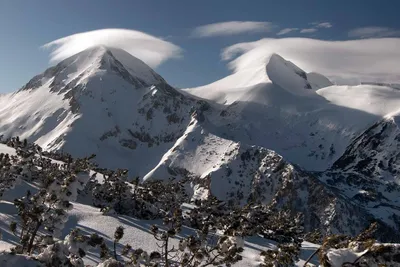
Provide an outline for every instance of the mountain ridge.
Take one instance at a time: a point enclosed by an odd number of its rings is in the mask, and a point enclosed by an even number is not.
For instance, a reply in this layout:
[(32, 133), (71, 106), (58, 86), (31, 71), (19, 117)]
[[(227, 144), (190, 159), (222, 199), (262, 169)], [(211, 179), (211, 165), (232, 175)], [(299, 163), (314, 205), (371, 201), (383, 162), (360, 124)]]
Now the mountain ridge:
[[(258, 201), (281, 208), (287, 206), (306, 215), (307, 229), (319, 228), (325, 232), (355, 234), (368, 224), (371, 219), (378, 219), (389, 235), (400, 229), (396, 223), (400, 214), (400, 209), (395, 197), (400, 191), (397, 186), (391, 186), (378, 179), (379, 191), (373, 201), (366, 188), (371, 180), (353, 165), (338, 165), (344, 157), (360, 159), (366, 157), (351, 147), (360, 147), (362, 153), (372, 151), (368, 142), (356, 143), (369, 135), (368, 129), (400, 108), (400, 91), (386, 86), (373, 85), (347, 86), (334, 86), (321, 74), (305, 72), (292, 63), (275, 54), (258, 68), (236, 73), (203, 88), (177, 90), (141, 61), (121, 50), (105, 47), (95, 47), (68, 58), (35, 77), (17, 92), (0, 97), (0, 134), (7, 138), (16, 135), (37, 143), (49, 151), (64, 151), (78, 157), (96, 154), (96, 160), (101, 168), (125, 168), (142, 180), (155, 179), (189, 179), (187, 186), (192, 198), (207, 198), (210, 194), (236, 205)], [(388, 134), (377, 141), (385, 147), (397, 144), (397, 138), (387, 138)], [(346, 183), (353, 171), (358, 172), (357, 183)], [(379, 167), (379, 161), (370, 161), (371, 167)], [(397, 171), (385, 169), (393, 178)], [(397, 163), (396, 153), (390, 155)], [(235, 83), (243, 77), (243, 83)]]

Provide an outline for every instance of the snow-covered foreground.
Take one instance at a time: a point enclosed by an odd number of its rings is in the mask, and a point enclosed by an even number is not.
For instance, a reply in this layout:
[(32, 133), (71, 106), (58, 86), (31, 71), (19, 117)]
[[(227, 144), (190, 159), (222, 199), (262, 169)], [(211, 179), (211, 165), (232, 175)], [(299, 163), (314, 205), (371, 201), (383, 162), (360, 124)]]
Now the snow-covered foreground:
[[(79, 198), (77, 202), (73, 202), (73, 208), (69, 213), (69, 217), (62, 232), (62, 239), (73, 229), (78, 228), (85, 234), (89, 235), (95, 233), (107, 240), (109, 247), (111, 247), (115, 229), (118, 225), (124, 227), (124, 236), (120, 241), (118, 249), (121, 250), (124, 244), (129, 244), (134, 248), (141, 248), (147, 251), (151, 251), (158, 250), (156, 241), (149, 230), (151, 225), (155, 224), (162, 227), (162, 220), (140, 220), (132, 217), (119, 215), (105, 215), (96, 208), (91, 205), (92, 200), (85, 197)], [(33, 193), (39, 189), (33, 184), (23, 181), (13, 188), (5, 192), (0, 201), (0, 228), (1, 234), (0, 247), (0, 251), (9, 251), (10, 248), (18, 244), (18, 238), (10, 230), (10, 222), (18, 220), (17, 210), (13, 203), (14, 199), (19, 198), (24, 196), (28, 190)], [(274, 248), (274, 242), (258, 236), (254, 236), (245, 238), (245, 248), (242, 254), (243, 260), (234, 266), (258, 266), (260, 262), (260, 252), (269, 248)], [(11, 266), (10, 264), (21, 266), (34, 266), (28, 261), (24, 260), (24, 257), (17, 257), (9, 258), (6, 253), (0, 256), (0, 266)], [(304, 262), (319, 246), (308, 242), (304, 242), (298, 266), (302, 266)], [(99, 251), (93, 250), (88, 253), (84, 259), (86, 264), (95, 266), (100, 262)], [(182, 231), (172, 243), (171, 246), (177, 246), (179, 238), (183, 236), (193, 234), (195, 230), (184, 226)], [(3, 144), (0, 144), (0, 153), (6, 153), (15, 155), (15, 150)]]
[[(69, 218), (62, 233), (63, 237), (67, 235), (72, 229), (77, 228), (81, 229), (82, 233), (87, 234), (96, 233), (107, 240), (109, 247), (111, 247), (115, 229), (118, 226), (124, 226), (124, 236), (121, 240), (119, 245), (118, 250), (122, 249), (123, 245), (129, 244), (134, 248), (141, 248), (147, 251), (151, 251), (158, 250), (157, 244), (153, 236), (149, 230), (152, 224), (162, 225), (162, 220), (139, 220), (128, 216), (108, 215), (103, 215), (98, 208), (82, 203), (88, 201), (73, 202), (74, 207), (70, 214)], [(17, 211), (13, 204), (14, 198), (23, 196), (27, 190), (36, 191), (35, 186), (24, 182), (13, 189), (6, 192), (0, 202), (0, 228), (2, 235), (2, 240), (0, 240), (0, 251), (7, 251), (13, 246), (17, 244), (17, 237), (14, 236), (9, 229), (9, 223), (17, 219)], [(245, 238), (245, 244), (242, 261), (238, 262), (235, 266), (259, 266), (260, 262), (260, 252), (269, 248), (274, 248), (274, 242), (258, 236), (254, 236)], [(301, 253), (300, 260), (297, 265), (302, 267), (306, 259), (307, 259), (319, 246), (308, 242), (303, 242), (303, 248)], [(99, 251), (91, 250), (84, 259), (85, 264), (96, 266), (100, 262)], [(180, 236), (173, 240), (171, 246), (177, 246), (179, 238), (185, 235), (193, 234), (194, 230), (188, 227), (184, 227)], [(0, 266), (12, 266), (10, 265), (4, 265), (3, 259), (10, 259), (5, 256), (0, 256)], [(23, 264), (22, 258), (16, 264)], [(316, 259), (313, 259), (312, 263), (316, 264)], [(17, 265), (20, 266), (33, 266), (31, 265)], [(7, 260), (7, 264), (12, 263)]]

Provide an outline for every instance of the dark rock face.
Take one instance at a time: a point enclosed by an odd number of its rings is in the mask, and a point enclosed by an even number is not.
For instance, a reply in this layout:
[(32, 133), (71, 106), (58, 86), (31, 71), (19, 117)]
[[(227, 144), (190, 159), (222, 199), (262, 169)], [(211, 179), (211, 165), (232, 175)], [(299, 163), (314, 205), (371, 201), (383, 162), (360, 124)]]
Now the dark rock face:
[(26, 84), (18, 91), (30, 90), (35, 89), (43, 85), (42, 80), (46, 78), (51, 78), (57, 76), (57, 74), (61, 72), (65, 67), (66, 66), (62, 63), (64, 62), (61, 62), (55, 66), (49, 68), (44, 72), (41, 74), (35, 76)]
[(369, 220), (377, 220), (381, 226), (382, 232), (382, 238), (388, 241), (400, 241), (399, 234), (400, 224), (398, 219), (400, 215), (400, 180), (399, 176), (400, 166), (400, 133), (396, 118), (387, 118), (373, 125), (357, 137), (348, 147), (343, 155), (335, 162), (331, 168), (324, 173), (318, 174), (320, 178), (323, 182), (346, 198), (348, 202), (364, 210), (369, 216)]
[(399, 171), (400, 165), (395, 164), (400, 160), (400, 132), (397, 124), (391, 118), (377, 123), (372, 126), (352, 142), (343, 155), (333, 164), (332, 169), (333, 170), (337, 169), (344, 170), (351, 168), (362, 175), (378, 177), (383, 175), (383, 172), (388, 172), (396, 177)]

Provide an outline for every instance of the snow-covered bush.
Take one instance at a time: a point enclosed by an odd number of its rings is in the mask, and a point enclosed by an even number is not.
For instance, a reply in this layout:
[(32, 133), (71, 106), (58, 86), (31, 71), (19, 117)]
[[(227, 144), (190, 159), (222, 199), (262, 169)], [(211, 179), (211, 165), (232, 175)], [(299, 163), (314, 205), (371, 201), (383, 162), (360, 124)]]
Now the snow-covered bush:
[(316, 254), (318, 254), (320, 264), (324, 267), (362, 267), (366, 266), (371, 267), (394, 266), (400, 266), (400, 244), (380, 243), (375, 240), (374, 235), (378, 225), (374, 222), (369, 228), (355, 237), (351, 237), (343, 235), (333, 235), (325, 237), (321, 246), (310, 258), (310, 259)]
[(35, 174), (38, 168), (37, 165), (37, 159), (36, 155), (41, 151), (40, 147), (28, 143), (25, 139), (22, 143), (18, 137), (7, 140), (7, 144), (11, 146), (15, 149), (17, 155), (10, 156), (9, 154), (0, 153), (0, 198), (5, 191), (14, 187), (14, 185), (23, 180), (31, 180), (36, 178)]
[(114, 212), (120, 214), (127, 215), (142, 219), (149, 219), (162, 218), (165, 213), (173, 207), (178, 206), (189, 200), (183, 187), (184, 183), (180, 181), (178, 182), (171, 182), (151, 181), (140, 184), (138, 178), (134, 179), (128, 183), (128, 174), (126, 170), (116, 170), (118, 171), (103, 170), (104, 179), (100, 182), (92, 179), (87, 189), (92, 197), (94, 206), (100, 207), (103, 213)]
[(112, 210), (120, 214), (125, 214), (130, 215), (130, 210), (132, 207), (132, 197), (133, 199), (132, 189), (127, 182), (127, 171), (123, 170), (119, 170), (115, 171), (109, 171), (103, 172), (104, 180), (100, 183), (96, 180), (92, 180), (90, 187), (94, 206), (100, 207), (103, 212), (105, 213)]
[(295, 266), (295, 264), (299, 259), (301, 245), (294, 243), (286, 243), (284, 244), (278, 244), (276, 249), (262, 251), (260, 255), (261, 261), (260, 267), (284, 267)]
[(15, 156), (11, 156), (8, 154), (0, 153), (0, 197), (2, 196), (4, 192), (14, 187), (14, 185), (20, 181), (21, 179), (22, 171), (22, 167), (20, 167), (15, 163), (19, 160)]
[(51, 244), (47, 244), (35, 258), (37, 260), (43, 263), (47, 266), (69, 266), (84, 267), (83, 259), (82, 258), (86, 255), (87, 251), (90, 247), (97, 247), (104, 246), (104, 239), (95, 234), (88, 236), (82, 235), (78, 229), (74, 229), (63, 240), (58, 241)]
[(216, 229), (222, 230), (225, 234), (248, 236), (259, 234), (267, 238), (281, 243), (290, 242), (302, 243), (301, 235), (303, 232), (303, 222), (301, 214), (296, 214), (292, 215), (289, 211), (272, 209), (268, 206), (251, 203), (242, 207), (227, 207), (226, 203), (218, 200), (212, 196), (205, 200), (196, 200), (196, 205), (185, 218), (185, 223), (194, 228), (200, 228), (205, 224), (211, 224)]
[[(182, 212), (182, 204), (191, 202), (185, 191), (186, 181), (151, 181), (140, 184), (138, 178), (129, 181), (127, 170), (108, 171), (103, 169), (104, 181), (88, 174), (95, 167), (90, 162), (91, 157), (75, 161), (68, 153), (58, 155), (65, 163), (56, 163), (48, 158), (49, 154), (43, 153), (39, 146), (12, 137), (5, 142), (16, 150), (15, 156), (0, 154), (0, 195), (21, 180), (32, 182), (39, 189), (36, 193), (28, 191), (24, 196), (14, 201), (20, 219), (10, 224), (10, 231), (20, 238), (20, 243), (12, 250), (12, 254), (0, 253), (0, 266), (3, 260), (10, 262), (33, 262), (33, 266), (84, 266), (83, 259), (90, 248), (99, 247), (100, 257), (103, 261), (99, 266), (167, 266), (229, 266), (242, 260), (243, 245), (245, 236), (260, 235), (277, 242), (276, 248), (261, 252), (261, 266), (293, 266), (298, 259), (303, 236), (302, 216), (285, 210), (273, 210), (268, 206), (253, 202), (241, 207), (230, 206), (210, 195), (207, 199), (194, 201), (188, 211)], [(107, 247), (104, 239), (95, 234), (88, 236), (82, 235), (79, 230), (74, 230), (62, 240), (58, 239), (68, 217), (68, 212), (72, 207), (71, 201), (76, 200), (78, 193), (85, 188), (89, 191), (95, 204), (105, 212), (111, 211), (144, 219), (163, 218), (163, 226), (153, 225), (150, 230), (160, 251), (145, 251), (127, 244), (119, 252), (117, 244), (125, 234), (123, 227), (117, 227), (112, 248)], [(317, 252), (321, 265), (331, 267), (400, 266), (400, 244), (380, 244), (373, 238), (373, 227), (353, 238), (339, 235), (326, 236)], [(183, 225), (187, 225), (195, 229), (195, 234), (186, 235), (181, 232)], [(317, 232), (304, 237), (316, 241), (323, 238)], [(172, 239), (180, 239), (178, 246), (172, 246)], [(92, 181), (89, 186), (85, 186), (88, 180)]]
[(182, 223), (182, 211), (179, 207), (170, 211), (163, 219), (163, 226), (152, 225), (150, 231), (153, 235), (160, 251), (144, 251), (140, 248), (134, 248), (128, 244), (123, 249), (122, 254), (125, 258), (118, 258), (115, 248), (115, 244), (123, 235), (123, 229), (119, 227), (115, 232), (114, 249), (114, 259), (107, 260), (102, 266), (112, 266), (110, 264), (114, 264), (118, 267), (117, 262), (123, 262), (125, 266), (183, 266), (187, 267), (222, 266), (228, 266), (243, 259), (240, 254), (243, 250), (244, 243), (241, 237), (224, 235), (216, 235), (208, 231), (212, 228), (206, 227), (197, 231), (197, 234), (184, 237), (180, 240), (177, 247), (171, 245), (171, 239), (181, 235)]
[[(59, 237), (66, 221), (69, 218), (67, 213), (72, 207), (71, 201), (77, 200), (78, 190), (82, 190), (89, 177), (89, 173), (91, 166), (88, 158), (75, 160), (67, 166), (67, 164), (61, 165), (56, 163), (52, 163), (49, 159), (40, 157), (37, 163), (39, 167), (34, 170), (34, 174), (37, 178), (37, 183), (42, 188), (33, 194), (29, 190), (25, 196), (15, 200), (14, 203), (17, 209), (20, 218), (19, 223), (13, 222), (12, 225), (13, 232), (19, 231), (20, 245), (15, 248), (15, 252), (20, 253), (26, 252), (31, 253), (35, 250), (39, 249), (41, 241), (48, 236), (55, 237)], [(39, 235), (39, 231), (45, 232)]]

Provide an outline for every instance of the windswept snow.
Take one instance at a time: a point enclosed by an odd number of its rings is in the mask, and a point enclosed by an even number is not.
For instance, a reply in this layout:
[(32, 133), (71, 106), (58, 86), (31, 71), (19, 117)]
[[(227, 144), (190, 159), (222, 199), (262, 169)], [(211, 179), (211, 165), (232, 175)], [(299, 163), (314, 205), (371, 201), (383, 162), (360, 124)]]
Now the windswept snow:
[(211, 84), (199, 87), (187, 89), (182, 89), (186, 92), (222, 104), (231, 104), (236, 101), (246, 101), (251, 88), (265, 83), (272, 83), (292, 93), (300, 95), (310, 95), (308, 91), (302, 89), (318, 89), (327, 86), (332, 85), (328, 79), (321, 74), (313, 73), (308, 74), (291, 62), (286, 60), (277, 54), (273, 54), (264, 59), (263, 63), (256, 65), (251, 65), (238, 71), (233, 74)]
[(333, 84), (328, 78), (321, 74), (314, 72), (309, 72), (311, 73), (307, 73), (307, 80), (310, 84), (313, 90), (314, 89), (318, 89), (326, 87), (333, 85)]
[(400, 90), (385, 86), (365, 85), (360, 85), (356, 86), (333, 86), (321, 89), (316, 92), (318, 94), (326, 99), (334, 105), (358, 110), (366, 112), (383, 118), (384, 116), (397, 110), (400, 106)]
[(232, 138), (244, 143), (262, 146), (276, 151), (290, 161), (310, 170), (325, 170), (344, 152), (349, 142), (364, 130), (398, 108), (400, 104), (400, 91), (392, 87), (375, 85), (343, 86), (335, 86), (323, 75), (316, 73), (306, 73), (297, 66), (276, 54), (272, 54), (266, 58), (253, 58), (257, 64), (252, 62), (244, 63), (251, 59), (245, 53), (240, 60), (242, 65), (235, 73), (214, 83), (196, 88), (184, 89), (185, 92), (226, 106), (226, 110), (235, 115), (233, 120), (229, 121)]
[(400, 45), (400, 38), (383, 38), (358, 40), (336, 41), (327, 41), (305, 38), (266, 38), (257, 41), (234, 44), (226, 48), (222, 51), (222, 59), (227, 60), (231, 60), (228, 65), (235, 73), (263, 65), (272, 54), (276, 53), (300, 67), (307, 72), (317, 72), (323, 74), (336, 83), (341, 84), (349, 84), (353, 85), (361, 83), (359, 81), (368, 82), (400, 83), (400, 75), (398, 71), (398, 62), (400, 59), (400, 52), (398, 48)]

